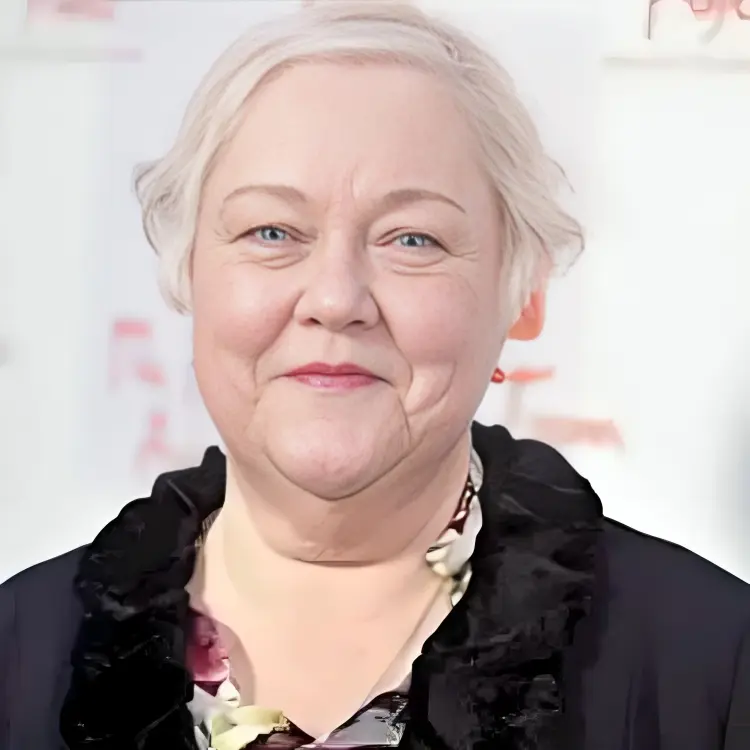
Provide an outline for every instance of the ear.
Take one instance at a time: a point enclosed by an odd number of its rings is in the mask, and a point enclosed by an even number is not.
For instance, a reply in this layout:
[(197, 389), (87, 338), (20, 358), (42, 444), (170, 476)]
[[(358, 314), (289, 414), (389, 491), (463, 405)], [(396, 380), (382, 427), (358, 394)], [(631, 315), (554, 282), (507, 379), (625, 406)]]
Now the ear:
[(521, 312), (519, 317), (510, 329), (508, 334), (508, 338), (514, 340), (528, 341), (533, 340), (539, 337), (544, 327), (546, 312), (546, 286), (545, 284), (532, 293), (526, 305)]

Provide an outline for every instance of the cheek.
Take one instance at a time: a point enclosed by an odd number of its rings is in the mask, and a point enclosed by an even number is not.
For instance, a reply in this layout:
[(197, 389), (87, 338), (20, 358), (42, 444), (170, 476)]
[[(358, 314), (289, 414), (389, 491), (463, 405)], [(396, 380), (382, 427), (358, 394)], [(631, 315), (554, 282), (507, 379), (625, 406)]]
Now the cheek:
[(453, 415), (475, 411), (487, 388), (491, 371), (499, 351), (495, 352), (499, 326), (497, 315), (497, 288), (490, 288), (488, 280), (449, 276), (426, 279), (409, 279), (401, 295), (390, 297), (381, 304), (395, 343), (410, 369), (410, 379), (402, 396), (405, 412), (415, 418), (420, 414), (424, 418), (443, 420), (449, 425)]
[(288, 319), (289, 300), (285, 299), (279, 285), (264, 283), (263, 274), (246, 266), (228, 263), (223, 265), (198, 262), (194, 264), (193, 281), (193, 325), (196, 366), (209, 367), (219, 373), (235, 358), (246, 374), (248, 367), (254, 368), (255, 361), (275, 340)]
[(480, 298), (471, 284), (464, 279), (446, 276), (419, 280), (409, 279), (402, 290), (390, 290), (386, 299), (381, 302), (383, 314), (394, 338), (396, 345), (410, 365), (415, 376), (422, 370), (450, 372), (475, 351), (481, 338), (480, 320), (487, 316), (482, 309)]

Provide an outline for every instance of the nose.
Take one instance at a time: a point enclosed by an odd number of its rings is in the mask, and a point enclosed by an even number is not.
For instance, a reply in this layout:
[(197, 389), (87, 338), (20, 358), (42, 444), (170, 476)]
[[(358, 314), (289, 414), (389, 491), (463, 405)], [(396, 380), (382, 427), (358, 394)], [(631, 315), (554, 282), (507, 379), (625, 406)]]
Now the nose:
[(338, 332), (354, 327), (365, 329), (373, 327), (379, 319), (379, 310), (371, 291), (372, 271), (366, 255), (351, 242), (342, 240), (326, 242), (324, 247), (317, 248), (307, 259), (308, 267), (303, 290), (295, 309), (295, 320), (305, 325), (316, 325)]

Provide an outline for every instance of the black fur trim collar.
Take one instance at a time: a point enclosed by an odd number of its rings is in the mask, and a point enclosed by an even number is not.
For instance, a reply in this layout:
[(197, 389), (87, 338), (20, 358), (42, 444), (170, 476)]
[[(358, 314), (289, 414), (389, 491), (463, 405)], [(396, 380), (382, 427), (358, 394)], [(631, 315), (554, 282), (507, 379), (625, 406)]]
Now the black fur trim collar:
[[(602, 518), (601, 504), (587, 481), (578, 475), (555, 450), (534, 441), (514, 441), (504, 428), (473, 425), (474, 446), (484, 465), (484, 479), (480, 495), (484, 521), (472, 559), (473, 575), (466, 594), (426, 644), (414, 666), (409, 702), (409, 719), (401, 747), (413, 750), (557, 750), (564, 747), (564, 686), (562, 682), (562, 654), (571, 641), (573, 626), (587, 612), (594, 586), (594, 555)], [(219, 449), (211, 448), (199, 467), (163, 475), (156, 481), (151, 497), (133, 502), (100, 533), (84, 555), (75, 584), (85, 612), (72, 657), (73, 674), (61, 715), (61, 733), (70, 750), (198, 750), (188, 703), (192, 696), (192, 683), (184, 665), (184, 625), (189, 602), (185, 589), (193, 572), (196, 543), (204, 520), (222, 505), (225, 481), (225, 460)]]

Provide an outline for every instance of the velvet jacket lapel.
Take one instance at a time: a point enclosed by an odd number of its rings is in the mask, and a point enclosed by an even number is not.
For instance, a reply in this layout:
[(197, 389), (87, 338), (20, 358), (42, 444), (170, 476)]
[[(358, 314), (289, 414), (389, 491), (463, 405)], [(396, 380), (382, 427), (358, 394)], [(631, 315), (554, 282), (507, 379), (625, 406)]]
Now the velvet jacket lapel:
[[(561, 680), (563, 651), (571, 640), (573, 626), (587, 611), (594, 585), (594, 553), (602, 518), (600, 502), (589, 485), (553, 449), (532, 441), (514, 441), (504, 428), (473, 425), (474, 445), (484, 465), (484, 480), (480, 496), (484, 520), (473, 558), (473, 576), (466, 594), (427, 643), (414, 666), (409, 703), (409, 721), (401, 747), (417, 750), (562, 750), (564, 687)], [(83, 558), (75, 584), (85, 612), (72, 657), (73, 674), (61, 716), (61, 733), (70, 750), (196, 750), (189, 703), (193, 688), (184, 664), (184, 625), (189, 602), (185, 590), (195, 563), (195, 546), (204, 520), (223, 504), (226, 462), (218, 448), (208, 450), (200, 467), (163, 475), (156, 481), (151, 497), (133, 502), (99, 534)]]

